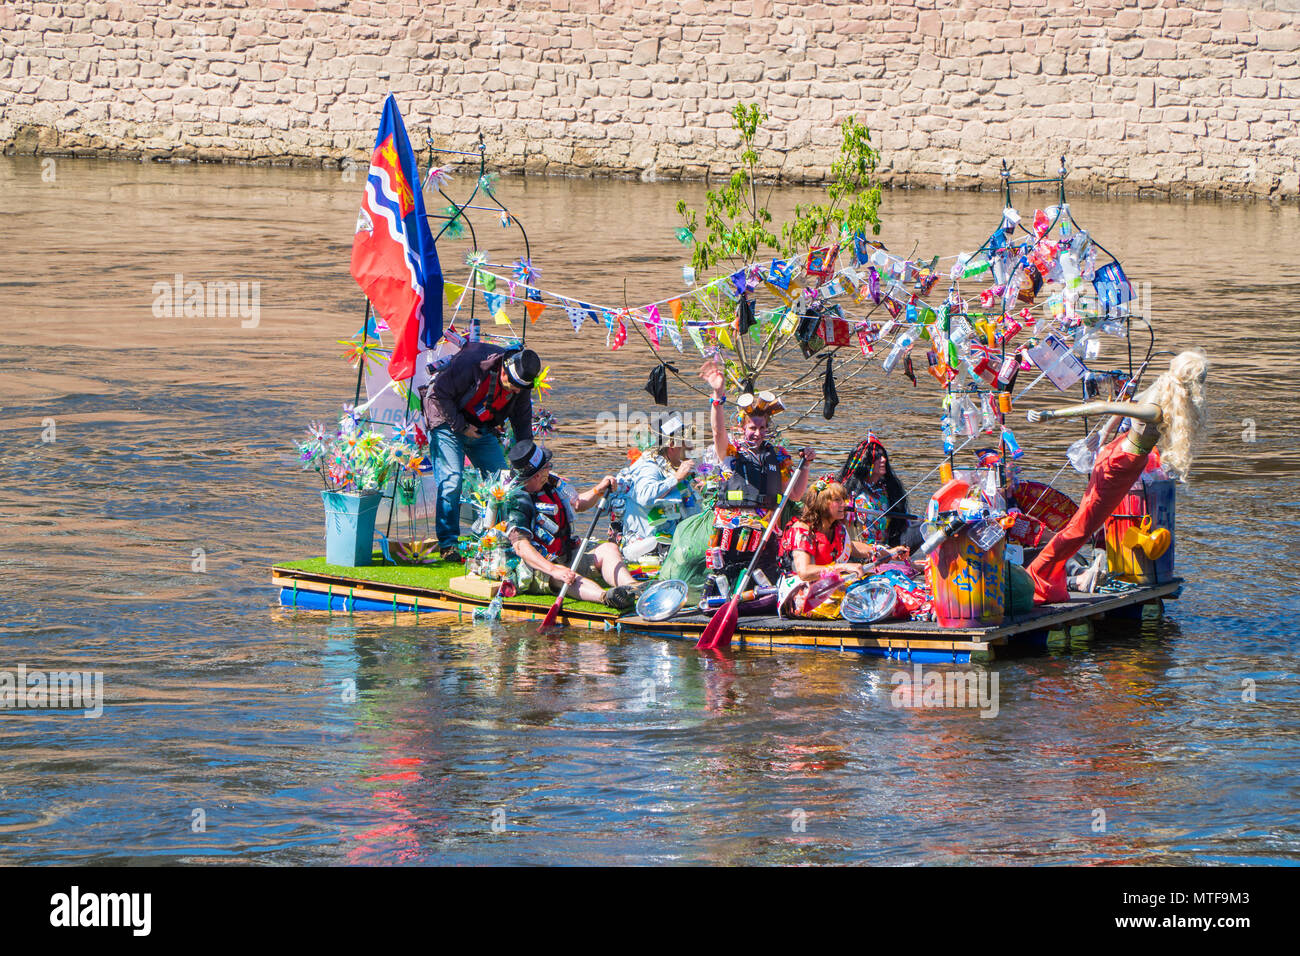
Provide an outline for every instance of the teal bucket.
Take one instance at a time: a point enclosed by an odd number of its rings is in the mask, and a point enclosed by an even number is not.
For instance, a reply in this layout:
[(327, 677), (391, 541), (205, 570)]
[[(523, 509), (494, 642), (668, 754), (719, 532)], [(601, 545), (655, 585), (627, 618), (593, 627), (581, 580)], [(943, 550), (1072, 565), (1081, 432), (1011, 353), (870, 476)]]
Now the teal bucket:
[(376, 517), (382, 493), (375, 491), (360, 494), (340, 492), (321, 491), (326, 514), (326, 559), (330, 564), (352, 567), (362, 567), (371, 565)]

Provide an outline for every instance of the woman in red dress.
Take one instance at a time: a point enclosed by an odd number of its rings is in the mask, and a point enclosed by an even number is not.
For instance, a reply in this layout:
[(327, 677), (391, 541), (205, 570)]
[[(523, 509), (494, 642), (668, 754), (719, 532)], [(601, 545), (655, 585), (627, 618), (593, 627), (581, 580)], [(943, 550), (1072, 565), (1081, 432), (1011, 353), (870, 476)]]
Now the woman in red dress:
[(811, 482), (801, 501), (802, 515), (787, 526), (782, 535), (779, 548), (779, 560), (783, 573), (778, 586), (779, 606), (783, 615), (828, 619), (838, 616), (844, 583), (861, 575), (865, 566), (895, 560), (908, 560), (906, 547), (888, 548), (878, 544), (852, 539), (846, 517), (848, 494), (843, 485), (827, 476)]

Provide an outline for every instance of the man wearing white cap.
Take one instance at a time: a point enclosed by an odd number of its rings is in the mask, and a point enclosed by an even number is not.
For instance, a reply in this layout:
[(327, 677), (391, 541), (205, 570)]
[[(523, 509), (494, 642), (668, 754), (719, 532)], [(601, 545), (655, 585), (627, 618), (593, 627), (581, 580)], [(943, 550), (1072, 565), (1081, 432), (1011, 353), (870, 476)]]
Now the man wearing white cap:
[(634, 561), (658, 551), (665, 551), (679, 520), (701, 511), (702, 505), (688, 482), (696, 464), (686, 457), (684, 424), (680, 415), (674, 414), (658, 421), (655, 446), (643, 452), (638, 459), (618, 476), (628, 490), (620, 496), (623, 508), (622, 522), (624, 531), (622, 550), (625, 557)]

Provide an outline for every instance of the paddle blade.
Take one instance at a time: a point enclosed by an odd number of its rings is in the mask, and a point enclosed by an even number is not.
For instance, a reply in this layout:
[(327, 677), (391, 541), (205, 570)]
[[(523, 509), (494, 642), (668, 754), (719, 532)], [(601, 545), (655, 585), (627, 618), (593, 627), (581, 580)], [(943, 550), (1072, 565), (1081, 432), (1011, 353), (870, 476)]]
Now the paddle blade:
[(542, 632), (555, 625), (557, 621), (562, 599), (562, 596), (550, 607), (545, 617), (538, 630)]
[(729, 647), (738, 619), (738, 602), (734, 599), (726, 604), (723, 608), (716, 612), (697, 643), (697, 649), (713, 649)]

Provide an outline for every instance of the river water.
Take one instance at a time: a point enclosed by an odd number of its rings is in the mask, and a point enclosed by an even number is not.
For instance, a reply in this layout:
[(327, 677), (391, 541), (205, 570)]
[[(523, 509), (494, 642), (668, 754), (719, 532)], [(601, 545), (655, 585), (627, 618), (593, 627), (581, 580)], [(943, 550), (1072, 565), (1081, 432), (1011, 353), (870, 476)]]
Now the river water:
[[(689, 644), (582, 631), (541, 639), (530, 626), (481, 626), (280, 610), (268, 576), (272, 561), (322, 553), (319, 482), (297, 469), (292, 441), (352, 397), (355, 378), (336, 342), (360, 328), (362, 296), (346, 271), (360, 188), (335, 171), (0, 159), (0, 669), (102, 671), (105, 711), (96, 720), (60, 710), (0, 714), (0, 863), (231, 860), (274, 863), (783, 863), (1295, 862), (1300, 856), (1295, 777), (1300, 711), (1294, 648), (1300, 461), (1295, 411), (1300, 218), (1294, 207), (1077, 198), (1074, 214), (1149, 290), (1160, 349), (1202, 346), (1210, 353), (1214, 433), (1178, 503), (1177, 561), (1189, 583), (1168, 614), (1072, 650), (976, 666), (999, 680), (999, 712), (892, 707), (894, 662), (826, 653), (745, 651), (706, 661)], [(659, 299), (682, 289), (675, 199), (701, 197), (701, 185), (505, 179), (499, 193), (526, 226), (544, 287), (612, 304)], [(548, 315), (528, 335), (552, 369), (557, 459), (572, 477), (591, 480), (618, 466), (621, 454), (594, 444), (595, 416), (619, 407), (652, 411), (641, 385), (652, 363), (635, 342), (612, 354), (599, 334)], [(866, 393), (846, 401), (830, 424), (815, 416), (786, 433), (837, 464), (869, 426), (889, 445), (906, 482), (938, 463), (936, 390), (875, 374)], [(882, 237), (894, 251), (951, 254), (980, 245), (1001, 211), (997, 194), (886, 193)], [(157, 317), (154, 284), (184, 280), (258, 282), (258, 319)], [(1051, 480), (1075, 431), (1065, 425), (1021, 432), (1029, 475)], [(513, 232), (488, 215), (478, 223), (481, 244), (500, 262), (522, 254)], [(464, 240), (440, 244), (450, 278), (463, 271)], [(670, 402), (698, 412), (704, 403), (671, 380)], [(811, 193), (782, 189), (771, 201), (783, 210)], [(1102, 367), (1127, 361), (1113, 339)], [(1058, 481), (1076, 495), (1083, 480), (1069, 470)]]

